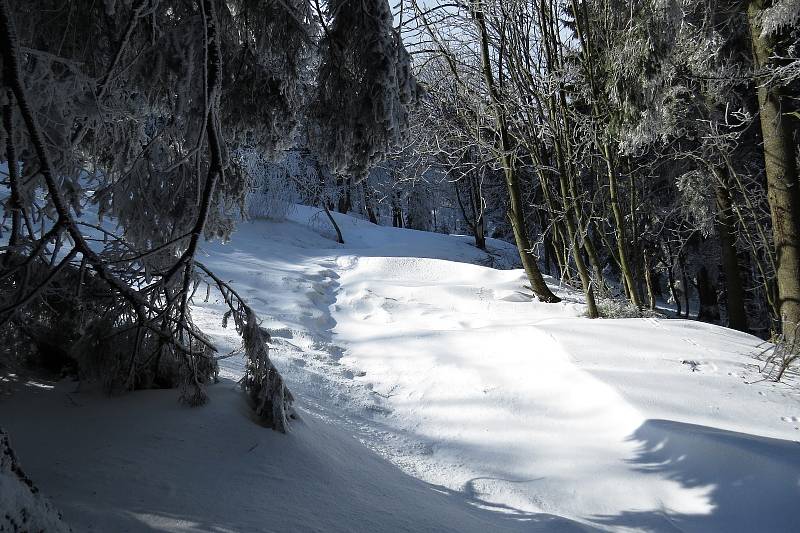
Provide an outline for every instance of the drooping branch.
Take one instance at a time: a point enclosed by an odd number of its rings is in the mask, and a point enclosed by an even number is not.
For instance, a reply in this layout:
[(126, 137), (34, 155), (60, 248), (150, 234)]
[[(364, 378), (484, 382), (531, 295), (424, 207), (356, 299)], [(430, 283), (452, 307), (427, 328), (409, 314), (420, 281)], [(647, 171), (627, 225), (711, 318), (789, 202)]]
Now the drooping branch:
[(216, 285), (224, 300), (235, 323), (237, 330), (242, 337), (247, 361), (246, 374), (242, 383), (252, 402), (256, 413), (265, 424), (284, 433), (288, 428), (288, 420), (294, 416), (291, 406), (294, 399), (285, 384), (281, 375), (269, 358), (269, 334), (259, 326), (256, 315), (243, 298), (228, 284), (223, 281), (201, 262), (195, 262), (195, 266), (202, 270)]

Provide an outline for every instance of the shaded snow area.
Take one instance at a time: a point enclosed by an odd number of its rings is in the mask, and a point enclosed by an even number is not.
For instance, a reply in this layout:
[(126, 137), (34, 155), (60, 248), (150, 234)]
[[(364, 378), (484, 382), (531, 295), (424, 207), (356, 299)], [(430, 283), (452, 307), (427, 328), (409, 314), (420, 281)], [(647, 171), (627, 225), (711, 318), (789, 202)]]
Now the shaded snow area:
[(41, 494), (36, 486), (21, 468), (14, 452), (10, 445), (8, 437), (0, 428), (0, 512), (0, 531), (49, 531), (58, 533), (71, 531), (63, 522), (61, 516)]
[(299, 205), (285, 222), (254, 221), (242, 225), (228, 244), (206, 244), (204, 261), (251, 303), (272, 335), (272, 356), (295, 394), (299, 419), (285, 436), (255, 424), (236, 385), (244, 370), (236, 332), (220, 326), (224, 308), (212, 290), (206, 303), (199, 289), (192, 316), (220, 347), (222, 382), (209, 388), (210, 404), (193, 410), (178, 404), (175, 391), (146, 391), (113, 398), (64, 382), (51, 387), (16, 384), (0, 404), (0, 423), (9, 433), (23, 467), (76, 531), (307, 531), (410, 532), (651, 531), (800, 532), (800, 395), (796, 386), (765, 381), (757, 370), (763, 342), (749, 335), (693, 321), (648, 319), (588, 320), (579, 295), (547, 279), (565, 302), (545, 305), (529, 298), (522, 271), (492, 269), (514, 262), (514, 248), (490, 239), (490, 256), (473, 247), (469, 238), (382, 227), (337, 214), (347, 244), (336, 245), (323, 214)]

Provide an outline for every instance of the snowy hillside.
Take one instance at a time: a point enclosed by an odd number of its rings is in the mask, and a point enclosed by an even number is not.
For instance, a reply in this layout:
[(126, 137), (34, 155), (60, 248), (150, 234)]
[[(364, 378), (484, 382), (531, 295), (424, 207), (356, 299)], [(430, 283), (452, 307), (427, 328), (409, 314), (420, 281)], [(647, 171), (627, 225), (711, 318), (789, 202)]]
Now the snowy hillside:
[(241, 225), (228, 244), (205, 244), (203, 261), (251, 303), (272, 335), (272, 357), (295, 395), (299, 419), (285, 436), (255, 425), (236, 385), (244, 367), (236, 332), (220, 325), (225, 308), (212, 290), (206, 303), (199, 289), (192, 315), (219, 347), (222, 381), (210, 388), (210, 404), (187, 412), (171, 391), (144, 391), (110, 399), (69, 382), (5, 384), (11, 392), (0, 403), (0, 418), (25, 470), (77, 531), (478, 531), (800, 531), (800, 393), (796, 386), (765, 381), (757, 368), (764, 343), (756, 337), (695, 321), (650, 319), (586, 320), (580, 295), (547, 279), (564, 302), (548, 305), (530, 299), (522, 270), (495, 270), (513, 260), (515, 247), (490, 239), (491, 256), (476, 249), (469, 238), (382, 227), (336, 213), (346, 244), (338, 245), (319, 210), (299, 205), (285, 222), (255, 221)]

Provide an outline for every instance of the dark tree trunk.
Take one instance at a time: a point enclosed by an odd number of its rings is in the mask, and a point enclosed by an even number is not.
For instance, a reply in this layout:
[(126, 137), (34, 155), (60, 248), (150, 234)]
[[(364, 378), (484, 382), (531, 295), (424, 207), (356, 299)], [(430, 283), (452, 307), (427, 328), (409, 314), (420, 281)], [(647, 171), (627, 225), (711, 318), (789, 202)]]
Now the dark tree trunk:
[(486, 246), (485, 225), (484, 218), (482, 215), (478, 220), (475, 226), (474, 236), (475, 238), (475, 245), (480, 249), (486, 251)]
[(671, 295), (673, 299), (676, 306), (676, 317), (681, 317), (682, 307), (681, 300), (675, 285), (676, 281), (674, 275), (673, 268), (667, 269), (668, 277), (668, 283)]
[(337, 209), (340, 213), (345, 214), (349, 212), (352, 208), (351, 193), (351, 179), (349, 178), (337, 177), (336, 181), (337, 183), (338, 194)]
[(690, 310), (689, 296), (690, 288), (689, 280), (686, 265), (686, 256), (684, 252), (679, 253), (679, 262), (683, 292), (684, 306), (684, 318), (689, 318)]
[(697, 271), (696, 280), (696, 284), (699, 302), (699, 307), (697, 320), (715, 323), (719, 321), (719, 309), (717, 295), (716, 291), (711, 281), (705, 266), (701, 266)]
[[(717, 214), (716, 219), (720, 243), (722, 264), (725, 280), (725, 292), (727, 304), (728, 327), (742, 331), (747, 331), (748, 327), (745, 306), (745, 298), (737, 251), (735, 245), (735, 218), (733, 213), (729, 191), (722, 182), (716, 186), (716, 196)], [(717, 177), (726, 180), (725, 170), (721, 170)]]
[(327, 206), (323, 202), (323, 207), (326, 214), (334, 229), (337, 236), (337, 242), (340, 244), (344, 244), (343, 236), (340, 228), (331, 213)]
[[(794, 344), (800, 322), (800, 181), (796, 159), (797, 146), (792, 135), (799, 129), (798, 120), (788, 111), (796, 108), (795, 96), (775, 82), (765, 81), (757, 85), (757, 94), (764, 149), (767, 195), (771, 213), (776, 260), (776, 278), (778, 293), (777, 305), (780, 316), (782, 330), (789, 344)], [(774, 57), (777, 47), (774, 37), (762, 35), (760, 17), (768, 3), (763, 0), (751, 0), (748, 11), (754, 63), (757, 71), (778, 66)]]
[(650, 263), (650, 259), (646, 250), (642, 255), (643, 256), (644, 270), (648, 299), (649, 308), (653, 311), (656, 307), (656, 298), (659, 291), (658, 290), (653, 270)]
[(401, 207), (396, 203), (393, 202), (392, 207), (393, 227), (402, 228), (404, 227), (403, 219), (403, 215)]
[(374, 204), (374, 200), (370, 189), (366, 182), (362, 182), (362, 190), (364, 198), (365, 208), (369, 221), (374, 224), (378, 225), (379, 223), (375, 210)]

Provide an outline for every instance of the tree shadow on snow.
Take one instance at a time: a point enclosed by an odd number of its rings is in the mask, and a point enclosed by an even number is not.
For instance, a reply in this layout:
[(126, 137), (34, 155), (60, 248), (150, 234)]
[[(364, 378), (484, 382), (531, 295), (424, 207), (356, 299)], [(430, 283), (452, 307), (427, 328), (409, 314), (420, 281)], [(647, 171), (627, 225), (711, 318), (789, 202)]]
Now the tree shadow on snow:
[(306, 413), (283, 435), (256, 425), (237, 385), (228, 379), (208, 388), (210, 403), (194, 409), (178, 404), (175, 390), (141, 391), (109, 398), (94, 390), (75, 391), (75, 384), (60, 383), (51, 388), (25, 388), (0, 402), (0, 415), (24, 467), (76, 531), (174, 531), (227, 533), (232, 532), (406, 532), (410, 533), (567, 532), (592, 530), (565, 518), (544, 514), (527, 514), (490, 505), (473, 494), (449, 490), (417, 480), (364, 446), (347, 431)]
[(672, 503), (676, 508), (670, 510), (668, 501), (659, 511), (628, 511), (612, 516), (592, 517), (593, 522), (614, 528), (635, 528), (646, 531), (786, 532), (800, 530), (800, 516), (795, 509), (800, 496), (800, 443), (717, 429), (703, 426), (664, 420), (647, 420), (629, 439), (640, 444), (637, 454), (630, 462), (636, 471), (655, 474), (677, 482), (684, 499)]

